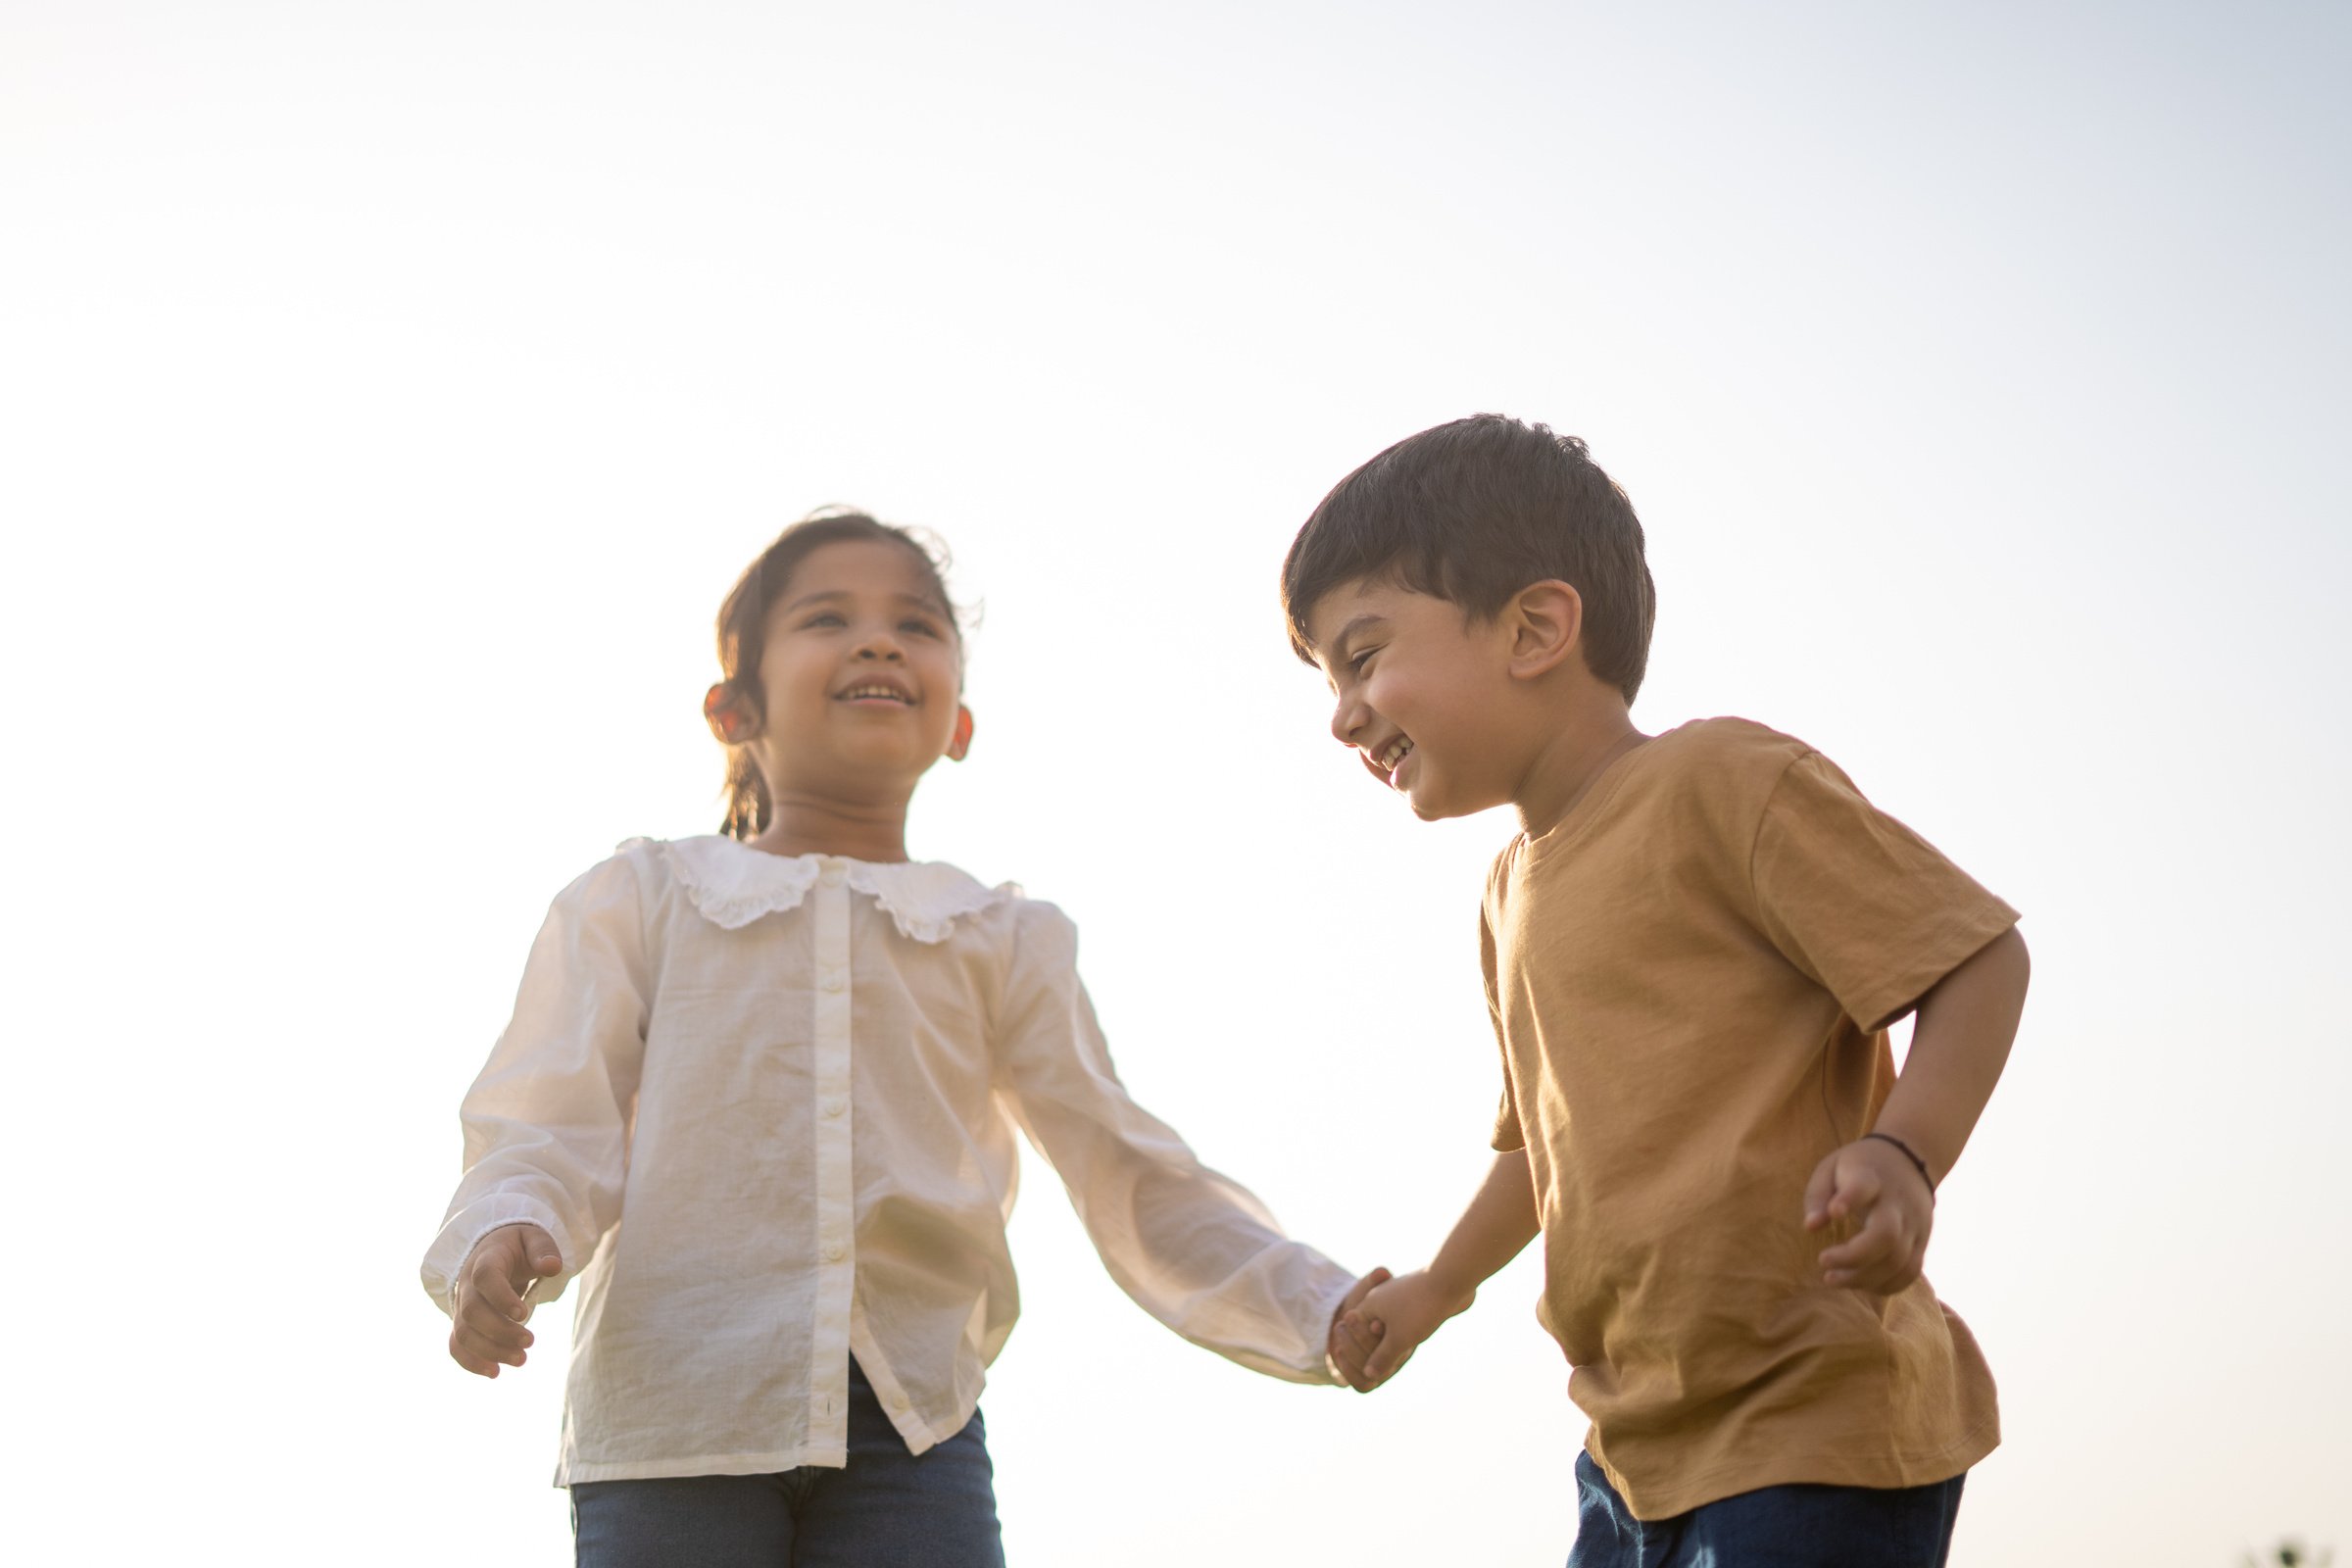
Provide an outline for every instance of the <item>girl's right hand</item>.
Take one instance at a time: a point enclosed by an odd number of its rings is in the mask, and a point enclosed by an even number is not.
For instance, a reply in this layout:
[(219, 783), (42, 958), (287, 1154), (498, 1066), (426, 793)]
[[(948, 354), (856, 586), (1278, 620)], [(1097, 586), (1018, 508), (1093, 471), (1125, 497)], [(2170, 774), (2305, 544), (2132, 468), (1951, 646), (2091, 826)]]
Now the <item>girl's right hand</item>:
[(500, 1227), (484, 1236), (459, 1271), (449, 1348), (453, 1359), (469, 1372), (495, 1379), (501, 1364), (521, 1367), (533, 1337), (524, 1326), (530, 1310), (524, 1295), (532, 1283), (561, 1271), (560, 1253), (550, 1235), (535, 1225), (521, 1223)]

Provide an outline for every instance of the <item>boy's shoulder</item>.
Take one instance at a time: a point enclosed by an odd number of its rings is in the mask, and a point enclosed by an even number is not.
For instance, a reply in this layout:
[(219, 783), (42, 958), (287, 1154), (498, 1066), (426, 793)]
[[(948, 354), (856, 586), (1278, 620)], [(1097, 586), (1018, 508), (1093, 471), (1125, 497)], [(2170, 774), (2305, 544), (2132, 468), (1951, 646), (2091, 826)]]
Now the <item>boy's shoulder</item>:
[(1638, 752), (1650, 752), (1653, 763), (1673, 776), (1776, 778), (1787, 766), (1815, 750), (1807, 743), (1756, 721), (1735, 715), (1693, 720), (1659, 734)]
[(1722, 880), (1744, 866), (1746, 853), (1782, 782), (1800, 761), (1830, 766), (1807, 742), (1749, 719), (1725, 715), (1691, 721), (1658, 734), (1627, 754), (1595, 783), (1590, 800), (1557, 828), (1536, 838), (1519, 835), (1498, 854), (1490, 870), (1487, 899), (1492, 913), (1516, 882), (1570, 877), (1590, 895), (1593, 878), (1610, 885), (1629, 877), (1654, 877), (1665, 862), (1718, 861)]
[(1693, 720), (1660, 733), (1623, 755), (1592, 785), (1590, 799), (1556, 828), (1532, 839), (1522, 834), (1496, 858), (1495, 875), (1544, 859), (1559, 850), (1618, 827), (1661, 816), (1753, 819), (1790, 765), (1816, 753), (1807, 743), (1749, 719), (1726, 716)]

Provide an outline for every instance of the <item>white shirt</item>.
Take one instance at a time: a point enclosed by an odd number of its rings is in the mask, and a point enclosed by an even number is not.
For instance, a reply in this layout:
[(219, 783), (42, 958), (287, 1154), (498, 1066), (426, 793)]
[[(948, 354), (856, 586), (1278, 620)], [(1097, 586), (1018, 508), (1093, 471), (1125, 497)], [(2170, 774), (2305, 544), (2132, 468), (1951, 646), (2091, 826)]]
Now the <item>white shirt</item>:
[(466, 1172), (421, 1270), (426, 1289), (448, 1311), (459, 1266), (488, 1230), (527, 1220), (555, 1239), (564, 1266), (536, 1298), (549, 1300), (581, 1276), (558, 1483), (701, 1474), (754, 1474), (846, 1463), (847, 1363), (853, 1352), (913, 1453), (960, 1432), (1017, 1315), (1017, 1287), (1004, 1230), (1016, 1188), (1016, 1123), (1056, 1168), (1111, 1276), (1139, 1304), (1183, 1337), (1273, 1377), (1324, 1384), (1327, 1322), (1352, 1276), (1284, 1233), (1250, 1193), (1200, 1163), (1180, 1137), (1132, 1102), (1116, 1076), (1075, 965), (1076, 928), (1056, 907), (943, 865), (770, 856), (726, 838), (630, 842), (559, 895), (528, 958), (514, 1016), (463, 1104)]

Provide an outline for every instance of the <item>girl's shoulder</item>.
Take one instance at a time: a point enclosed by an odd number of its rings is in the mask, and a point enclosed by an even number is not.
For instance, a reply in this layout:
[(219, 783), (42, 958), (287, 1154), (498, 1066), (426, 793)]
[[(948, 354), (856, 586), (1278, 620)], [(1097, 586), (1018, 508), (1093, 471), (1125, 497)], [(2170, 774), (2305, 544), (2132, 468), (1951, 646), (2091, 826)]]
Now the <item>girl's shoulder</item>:
[(607, 865), (627, 861), (652, 897), (673, 894), (702, 919), (724, 930), (738, 930), (763, 917), (796, 910), (817, 886), (842, 884), (872, 899), (906, 938), (927, 944), (943, 943), (962, 927), (1025, 924), (1053, 906), (1029, 900), (1017, 884), (1007, 882), (991, 887), (953, 864), (941, 861), (876, 862), (814, 855), (789, 857), (770, 854), (718, 834), (672, 840), (632, 839), (619, 846)]

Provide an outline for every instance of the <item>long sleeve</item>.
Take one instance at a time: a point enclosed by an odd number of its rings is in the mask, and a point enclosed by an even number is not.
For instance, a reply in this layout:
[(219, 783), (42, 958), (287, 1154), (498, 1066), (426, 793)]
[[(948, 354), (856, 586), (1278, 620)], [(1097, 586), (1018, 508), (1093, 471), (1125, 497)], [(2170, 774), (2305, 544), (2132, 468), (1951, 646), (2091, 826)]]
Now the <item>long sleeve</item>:
[(425, 1290), (448, 1311), (457, 1271), (482, 1236), (500, 1226), (527, 1222), (547, 1230), (562, 1251), (562, 1272), (544, 1287), (543, 1300), (558, 1297), (617, 1220), (626, 1167), (629, 1121), (642, 1066), (649, 990), (637, 871), (623, 855), (591, 869), (558, 896), (529, 955), (512, 1019), (462, 1104), (465, 1174), (420, 1270)]
[(1175, 1131), (1138, 1106), (1119, 1081), (1076, 967), (1076, 928), (1056, 907), (1034, 901), (1022, 906), (995, 1047), (999, 1091), (1021, 1129), (1054, 1167), (1110, 1276), (1139, 1305), (1182, 1337), (1254, 1370), (1295, 1383), (1330, 1383), (1324, 1351), (1329, 1319), (1354, 1277), (1311, 1249), (1290, 1240), (1251, 1193), (1201, 1164)]

